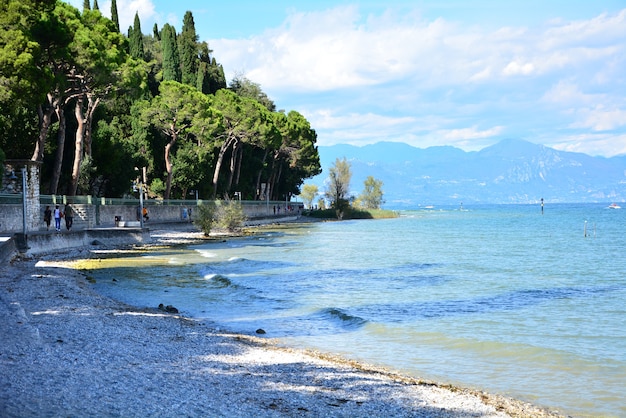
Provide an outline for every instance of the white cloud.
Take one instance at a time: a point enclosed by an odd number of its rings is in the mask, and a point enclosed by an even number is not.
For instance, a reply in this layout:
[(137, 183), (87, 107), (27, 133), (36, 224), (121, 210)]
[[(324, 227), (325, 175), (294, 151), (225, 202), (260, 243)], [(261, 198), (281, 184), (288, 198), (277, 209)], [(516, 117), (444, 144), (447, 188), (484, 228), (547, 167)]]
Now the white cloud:
[(626, 155), (626, 134), (613, 135), (607, 134), (586, 133), (562, 137), (559, 140), (549, 144), (545, 144), (558, 150), (583, 153), (595, 156), (604, 156), (608, 157), (620, 155)]
[(609, 131), (626, 126), (626, 110), (614, 108), (608, 109), (601, 105), (588, 109), (582, 109), (577, 112), (578, 117), (578, 121), (570, 125), (574, 128), (589, 128), (595, 131)]
[(518, 61), (512, 61), (503, 69), (503, 73), (505, 76), (528, 75), (533, 74), (535, 67), (531, 62), (522, 63)]
[[(139, 16), (143, 33), (151, 33), (152, 25), (147, 26), (148, 23), (162, 20), (155, 10), (155, 6), (151, 0), (116, 0), (119, 22), (121, 32), (126, 33), (128, 28), (133, 25), (136, 12)], [(111, 0), (107, 0), (99, 3), (99, 8), (102, 14), (110, 18), (111, 16)]]
[(446, 139), (457, 141), (455, 140), (481, 139), (502, 135), (500, 134), (504, 131), (502, 126), (496, 126), (492, 128), (484, 130), (480, 130), (475, 126), (467, 128), (453, 129), (441, 132), (441, 136)]

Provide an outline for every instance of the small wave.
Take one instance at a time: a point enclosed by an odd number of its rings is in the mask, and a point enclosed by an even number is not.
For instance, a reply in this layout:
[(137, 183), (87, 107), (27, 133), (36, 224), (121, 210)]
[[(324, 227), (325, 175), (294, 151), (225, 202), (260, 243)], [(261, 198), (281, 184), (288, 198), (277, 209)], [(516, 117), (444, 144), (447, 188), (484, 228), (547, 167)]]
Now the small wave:
[(322, 316), (330, 318), (332, 320), (339, 320), (343, 327), (355, 328), (360, 327), (366, 324), (368, 321), (360, 317), (351, 315), (343, 310), (338, 308), (325, 308), (320, 313)]
[(205, 250), (196, 250), (200, 255), (201, 256), (205, 258), (213, 258), (217, 257), (217, 255), (216, 253)]
[(221, 275), (217, 274), (208, 274), (203, 277), (207, 280), (211, 282), (222, 288), (233, 286), (233, 285), (230, 279)]

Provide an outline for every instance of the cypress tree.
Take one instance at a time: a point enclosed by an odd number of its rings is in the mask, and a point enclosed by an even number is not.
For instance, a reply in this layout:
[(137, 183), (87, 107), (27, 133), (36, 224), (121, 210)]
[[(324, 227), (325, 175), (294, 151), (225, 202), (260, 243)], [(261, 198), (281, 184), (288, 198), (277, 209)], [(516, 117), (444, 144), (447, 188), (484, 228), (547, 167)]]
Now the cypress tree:
[(197, 73), (196, 88), (203, 93), (208, 94), (212, 93), (211, 88), (210, 67), (211, 63), (210, 52), (212, 52), (205, 41), (200, 44), (200, 53), (199, 64)]
[(182, 32), (178, 38), (181, 68), (182, 83), (187, 84), (192, 86), (196, 86), (196, 81), (199, 62), (198, 55), (198, 37), (196, 33), (192, 12), (188, 11), (184, 15)]
[(97, 0), (94, 0), (93, 10), (98, 10), (99, 12), (99, 7), (98, 2)]
[(163, 58), (163, 81), (171, 80), (181, 82), (180, 60), (176, 38), (176, 33), (174, 27), (168, 24), (165, 24), (162, 29), (161, 34), (161, 38)]
[(111, 5), (111, 20), (113, 21), (118, 32), (120, 31), (119, 20), (118, 12), (117, 7), (116, 0), (112, 0)]
[(161, 39), (160, 32), (159, 32), (157, 23), (156, 22), (153, 26), (153, 35), (154, 39), (160, 41)]
[(134, 58), (144, 60), (145, 56), (144, 52), (143, 35), (141, 31), (140, 20), (137, 12), (134, 19), (134, 24), (132, 30), (129, 27), (129, 41), (130, 55)]
[(84, 0), (83, 5), (83, 13), (87, 11), (91, 10), (90, 1), (91, 0)]

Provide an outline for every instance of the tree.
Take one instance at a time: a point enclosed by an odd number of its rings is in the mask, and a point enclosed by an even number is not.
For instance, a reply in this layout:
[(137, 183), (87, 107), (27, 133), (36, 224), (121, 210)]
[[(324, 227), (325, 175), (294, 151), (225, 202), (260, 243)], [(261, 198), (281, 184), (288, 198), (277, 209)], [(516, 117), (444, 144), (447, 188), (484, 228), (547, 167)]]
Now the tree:
[(320, 173), (321, 169), (317, 149), (315, 145), (317, 137), (316, 133), (310, 126), (309, 122), (299, 113), (291, 110), (287, 116), (283, 112), (274, 113), (274, 123), (280, 132), (281, 140), (280, 146), (274, 149), (269, 182), (273, 198), (277, 199), (288, 198), (293, 194), (300, 194), (299, 188), (305, 178), (309, 178)]
[(214, 94), (215, 92), (211, 90), (211, 76), (210, 72), (211, 60), (210, 53), (212, 52), (209, 48), (208, 43), (202, 42), (199, 46), (199, 59), (197, 75), (196, 80), (196, 86), (198, 90), (206, 94)]
[(316, 185), (310, 184), (304, 184), (301, 191), (300, 196), (302, 199), (305, 205), (310, 209), (312, 208), (312, 203), (318, 193), (318, 188)]
[(138, 13), (136, 13), (134, 19), (134, 23), (132, 28), (129, 32), (129, 46), (130, 54), (133, 58), (137, 59), (144, 60), (145, 56), (144, 52), (143, 35), (141, 29), (140, 19), (139, 18)]
[(231, 82), (229, 88), (242, 97), (247, 97), (257, 101), (263, 105), (269, 110), (273, 112), (277, 109), (274, 103), (261, 89), (260, 85), (252, 81), (241, 75), (236, 75)]
[(337, 158), (329, 171), (329, 177), (327, 187), (326, 195), (331, 202), (331, 206), (335, 209), (336, 213), (338, 219), (342, 219), (346, 210), (349, 206), (348, 195), (352, 173), (351, 172), (351, 166), (345, 157), (342, 159)]
[(174, 27), (166, 23), (161, 30), (161, 38), (163, 57), (163, 81), (174, 81), (181, 82), (180, 58), (176, 38), (176, 33)]
[(76, 30), (74, 39), (71, 45), (75, 65), (70, 71), (69, 77), (76, 100), (75, 105), (75, 115), (78, 124), (75, 139), (75, 154), (72, 172), (72, 181), (69, 195), (75, 195), (78, 188), (82, 158), (86, 155), (91, 157), (92, 153), (91, 145), (93, 120), (95, 111), (102, 101), (119, 85), (121, 77), (121, 67), (129, 62), (126, 40), (121, 34), (116, 31), (112, 22), (97, 11), (84, 11), (82, 18), (82, 25)]
[(214, 198), (217, 194), (218, 186), (222, 165), (228, 153), (230, 154), (229, 178), (223, 190), (228, 193), (233, 183), (238, 184), (238, 173), (241, 167), (243, 148), (244, 144), (262, 147), (263, 139), (277, 133), (271, 129), (272, 120), (271, 114), (262, 106), (254, 100), (241, 97), (231, 91), (222, 89), (218, 91), (211, 98), (211, 106), (218, 118), (217, 120), (219, 133), (215, 137), (220, 143), (212, 182)]
[[(72, 38), (71, 32), (55, 12), (55, 2), (50, 0), (45, 1), (23, 0), (0, 1), (0, 79), (0, 123), (2, 123), (2, 134), (0, 138), (0, 144), (10, 156), (25, 158), (29, 149), (31, 153), (33, 144), (30, 138), (37, 137), (35, 154), (39, 162), (43, 157), (43, 144), (53, 117), (54, 109), (41, 108), (39, 114), (35, 113), (39, 105), (46, 101), (46, 93), (59, 83), (64, 70), (57, 65), (67, 53), (67, 47)], [(38, 124), (39, 134), (32, 135)]]
[(187, 11), (184, 16), (182, 32), (178, 38), (181, 68), (181, 83), (196, 86), (199, 59), (198, 54), (198, 37), (196, 33), (194, 20), (191, 12)]
[(116, 0), (112, 0), (111, 5), (111, 19), (113, 22), (118, 33), (119, 32), (120, 32), (119, 18), (118, 13), (117, 4)]
[(384, 203), (383, 198), (383, 192), (382, 190), (383, 182), (374, 178), (373, 176), (368, 176), (364, 182), (364, 189), (362, 193), (359, 197), (362, 206), (366, 209), (380, 209), (381, 205)]
[(167, 176), (164, 198), (169, 200), (171, 191), (173, 172), (172, 156), (175, 151), (174, 147), (180, 138), (184, 138), (189, 134), (194, 133), (198, 135), (210, 135), (210, 111), (207, 101), (207, 97), (192, 87), (173, 81), (164, 81), (160, 87), (160, 94), (153, 98), (151, 102), (140, 102), (142, 118), (147, 125), (152, 125), (164, 134), (169, 139), (164, 148), (164, 157)]

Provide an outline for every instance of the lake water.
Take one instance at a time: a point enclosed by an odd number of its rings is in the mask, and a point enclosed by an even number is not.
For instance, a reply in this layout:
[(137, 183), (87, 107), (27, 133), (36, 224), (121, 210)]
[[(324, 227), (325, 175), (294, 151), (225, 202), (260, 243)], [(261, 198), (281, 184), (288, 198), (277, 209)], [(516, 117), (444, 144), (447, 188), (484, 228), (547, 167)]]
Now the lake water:
[(145, 254), (130, 262), (135, 267), (116, 267), (94, 271), (97, 291), (137, 306), (174, 305), (187, 315), (202, 318), (224, 329), (253, 335), (258, 327), (290, 346), (314, 348), (382, 366), (413, 376), (504, 394), (576, 416), (626, 416), (626, 256), (626, 209), (608, 209), (606, 205), (546, 205), (543, 215), (538, 205), (484, 206), (407, 211), (399, 218), (386, 220), (326, 222), (262, 230), (255, 236)]

